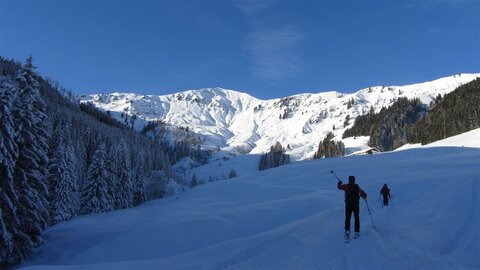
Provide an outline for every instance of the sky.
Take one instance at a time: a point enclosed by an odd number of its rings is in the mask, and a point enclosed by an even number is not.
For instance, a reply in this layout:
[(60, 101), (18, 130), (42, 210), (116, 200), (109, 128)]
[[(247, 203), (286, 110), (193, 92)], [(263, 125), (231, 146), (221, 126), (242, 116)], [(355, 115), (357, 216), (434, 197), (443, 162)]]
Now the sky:
[(123, 92), (160, 95), (208, 87), (220, 87), (241, 91), (262, 99), (269, 99), (307, 92), (314, 93), (334, 90), (349, 93), (371, 86), (384, 85), (402, 85), (427, 81), (455, 74), (480, 72), (480, 0), (439, 0), (405, 1), (397, 0), (349, 1), (343, 0), (293, 1), (247, 0), (217, 1), (187, 0), (182, 1), (128, 0), (35, 0), (0, 0), (0, 55), (23, 62), (31, 54), (40, 74), (52, 78), (76, 94)]

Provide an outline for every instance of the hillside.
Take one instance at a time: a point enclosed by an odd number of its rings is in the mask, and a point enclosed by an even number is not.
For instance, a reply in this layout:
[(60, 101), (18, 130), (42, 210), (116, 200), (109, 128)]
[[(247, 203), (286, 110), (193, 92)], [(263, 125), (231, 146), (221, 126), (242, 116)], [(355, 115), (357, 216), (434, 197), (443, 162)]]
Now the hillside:
[(182, 157), (189, 156), (198, 161), (202, 156), (202, 152), (191, 149), (189, 143), (179, 139), (174, 145), (158, 143), (132, 130), (91, 105), (80, 104), (57, 83), (41, 76), (37, 73), (31, 57), (23, 64), (0, 57), (0, 268), (18, 263), (29, 257), (33, 250), (43, 242), (42, 233), (49, 226), (69, 220), (78, 215), (110, 211), (137, 206), (148, 199), (159, 198), (189, 186), (183, 179), (171, 171), (171, 165)]
[(420, 121), (410, 128), (410, 138), (409, 142), (420, 142), (424, 144), (462, 133), (480, 127), (480, 79), (476, 79), (458, 88), (454, 91), (444, 96), (428, 114)]
[[(352, 126), (356, 117), (370, 111), (372, 106), (377, 113), (383, 107), (387, 107), (400, 97), (419, 98), (423, 104), (428, 104), (438, 95), (445, 95), (461, 85), (471, 81), (480, 76), (480, 74), (460, 74), (424, 83), (402, 86), (385, 86), (369, 87), (350, 94), (335, 92), (329, 92), (314, 94), (300, 94), (279, 99), (261, 100), (244, 93), (220, 88), (209, 88), (197, 90), (191, 90), (170, 95), (159, 96), (121, 93), (97, 94), (80, 97), (85, 102), (91, 102), (96, 106), (110, 113), (123, 122), (126, 115), (136, 117), (135, 127), (139, 130), (149, 121), (160, 120), (172, 125), (186, 127), (199, 134), (204, 141), (204, 147), (210, 149), (221, 149), (228, 152), (258, 154), (266, 151), (278, 141), (285, 146), (291, 146), (287, 153), (297, 160), (311, 158), (317, 149), (319, 142), (332, 130), (339, 141), (345, 129)], [(357, 150), (346, 144), (347, 154)]]
[[(466, 145), (479, 147), (480, 129), (467, 134), (448, 139), (431, 146), (366, 156), (356, 156), (297, 162), (289, 165), (236, 178), (230, 181), (222, 181), (200, 186), (184, 193), (179, 197), (148, 202), (134, 209), (127, 209), (103, 214), (87, 215), (50, 228), (45, 234), (46, 243), (38, 249), (31, 260), (22, 265), (26, 269), (53, 269), (57, 268), (82, 269), (143, 269), (147, 268), (168, 269), (426, 269), (480, 269), (477, 257), (480, 252), (480, 245), (477, 240), (480, 236), (480, 196), (479, 148), (451, 147)], [(358, 183), (368, 194), (368, 201), (373, 216), (370, 220), (365, 202), (361, 204), (361, 237), (346, 244), (342, 241), (344, 212), (343, 193), (336, 189), (336, 181), (330, 173), (332, 169), (343, 179), (355, 174)], [(381, 208), (378, 193), (384, 182), (389, 184), (393, 195), (392, 206)]]
[(419, 143), (426, 144), (469, 131), (480, 127), (480, 79), (476, 79), (460, 86), (453, 91), (443, 96), (439, 95), (431, 102), (429, 108), (417, 99), (408, 99), (404, 97), (398, 98), (389, 108), (382, 108), (377, 114), (372, 110), (366, 114), (356, 118), (353, 126), (345, 131), (342, 136), (344, 138), (362, 136), (370, 136), (368, 145), (374, 147), (382, 152), (391, 151), (408, 143)]

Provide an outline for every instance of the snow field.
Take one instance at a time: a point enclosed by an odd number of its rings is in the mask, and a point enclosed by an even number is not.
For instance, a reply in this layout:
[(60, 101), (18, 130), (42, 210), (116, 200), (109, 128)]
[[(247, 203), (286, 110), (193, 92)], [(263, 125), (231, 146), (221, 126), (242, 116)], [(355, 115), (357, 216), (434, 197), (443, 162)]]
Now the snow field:
[[(177, 197), (147, 202), (139, 207), (110, 213), (84, 216), (50, 228), (45, 235), (46, 242), (37, 251), (34, 257), (23, 266), (30, 269), (50, 269), (55, 267), (76, 269), (315, 269), (479, 269), (480, 264), (476, 258), (480, 252), (480, 245), (476, 239), (480, 239), (480, 152), (479, 148), (431, 147), (372, 155), (299, 162), (278, 168), (199, 186)], [(376, 230), (372, 226), (365, 203), (361, 201), (361, 237), (345, 244), (343, 240), (344, 205), (342, 191), (336, 189), (336, 179), (329, 173), (333, 169), (340, 178), (347, 179), (348, 175), (356, 175), (357, 183), (366, 191)], [(379, 190), (386, 181), (393, 195), (393, 206), (382, 208), (379, 202)]]

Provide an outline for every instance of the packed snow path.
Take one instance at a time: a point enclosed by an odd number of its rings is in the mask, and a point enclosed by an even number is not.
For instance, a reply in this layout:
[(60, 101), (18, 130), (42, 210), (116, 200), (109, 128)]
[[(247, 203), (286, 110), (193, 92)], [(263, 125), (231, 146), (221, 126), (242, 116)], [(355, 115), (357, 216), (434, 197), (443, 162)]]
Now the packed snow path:
[[(84, 216), (50, 228), (45, 234), (45, 244), (38, 249), (32, 259), (22, 266), (48, 270), (55, 266), (72, 269), (376, 269), (480, 269), (480, 262), (477, 257), (480, 253), (480, 148), (436, 147), (434, 148), (410, 149), (391, 153), (300, 162), (275, 169), (200, 186), (182, 194), (178, 197), (148, 202), (139, 207), (110, 213)], [(336, 179), (329, 173), (332, 169), (343, 179), (355, 174), (358, 183), (368, 194), (368, 199), (376, 229), (372, 225), (365, 203), (361, 201), (361, 237), (344, 244), (343, 237), (344, 207), (343, 192), (336, 189)], [(392, 206), (382, 208), (379, 202), (379, 190), (387, 182), (393, 195)]]

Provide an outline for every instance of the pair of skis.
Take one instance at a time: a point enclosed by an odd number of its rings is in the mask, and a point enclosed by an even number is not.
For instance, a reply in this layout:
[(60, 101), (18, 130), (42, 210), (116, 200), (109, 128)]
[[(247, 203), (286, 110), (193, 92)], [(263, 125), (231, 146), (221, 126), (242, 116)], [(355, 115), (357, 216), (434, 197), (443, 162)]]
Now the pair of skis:
[[(345, 235), (345, 243), (349, 243), (350, 241), (350, 235), (351, 234), (347, 233)], [(356, 239), (360, 237), (359, 233), (355, 233), (353, 237), (353, 239)]]

